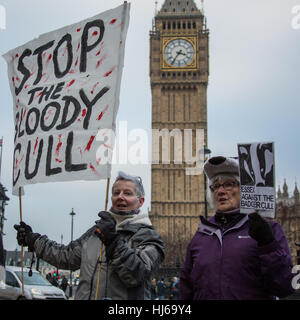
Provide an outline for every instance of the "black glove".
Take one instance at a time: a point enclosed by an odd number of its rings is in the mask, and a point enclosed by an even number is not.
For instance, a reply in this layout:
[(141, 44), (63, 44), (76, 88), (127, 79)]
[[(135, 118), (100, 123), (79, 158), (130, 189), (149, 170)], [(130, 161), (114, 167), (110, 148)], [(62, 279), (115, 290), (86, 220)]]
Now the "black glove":
[(22, 221), (21, 220), (20, 225), (14, 225), (14, 227), (17, 231), (17, 240), (19, 245), (28, 246), (29, 251), (33, 252), (34, 250), (34, 244), (38, 237), (42, 236), (38, 233), (33, 233), (31, 227)]
[(251, 237), (257, 241), (259, 247), (262, 246), (266, 245), (270, 243), (275, 239), (273, 233), (272, 228), (270, 223), (264, 219), (257, 213), (256, 212), (248, 215), (249, 219), (249, 228), (248, 233)]
[(115, 220), (110, 213), (105, 211), (102, 211), (97, 214), (100, 218), (100, 220), (96, 221), (96, 224), (97, 228), (96, 233), (104, 244), (106, 245), (104, 246), (108, 246), (116, 239), (114, 238), (118, 237), (118, 233), (116, 231), (116, 222)]

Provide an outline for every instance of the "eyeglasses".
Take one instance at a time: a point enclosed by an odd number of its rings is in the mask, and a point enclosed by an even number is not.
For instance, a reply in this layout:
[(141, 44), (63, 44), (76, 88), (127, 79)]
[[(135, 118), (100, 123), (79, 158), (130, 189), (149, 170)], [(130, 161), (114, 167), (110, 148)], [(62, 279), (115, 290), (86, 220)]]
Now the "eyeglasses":
[(239, 183), (235, 181), (229, 181), (231, 182), (227, 181), (229, 182), (225, 182), (221, 184), (217, 183), (214, 184), (210, 186), (209, 187), (212, 192), (216, 192), (221, 186), (222, 188), (223, 186), (224, 190), (228, 191), (232, 190), (234, 186), (239, 185)]

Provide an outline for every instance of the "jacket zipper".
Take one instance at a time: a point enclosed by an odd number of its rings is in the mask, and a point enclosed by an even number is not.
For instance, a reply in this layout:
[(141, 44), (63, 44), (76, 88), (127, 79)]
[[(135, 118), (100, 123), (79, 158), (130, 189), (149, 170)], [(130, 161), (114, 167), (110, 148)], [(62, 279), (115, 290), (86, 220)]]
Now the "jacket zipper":
[(219, 297), (221, 300), (223, 296), (222, 293), (222, 282), (223, 270), (222, 272), (223, 266), (223, 228), (222, 226), (221, 233), (221, 255), (220, 270), (219, 287)]

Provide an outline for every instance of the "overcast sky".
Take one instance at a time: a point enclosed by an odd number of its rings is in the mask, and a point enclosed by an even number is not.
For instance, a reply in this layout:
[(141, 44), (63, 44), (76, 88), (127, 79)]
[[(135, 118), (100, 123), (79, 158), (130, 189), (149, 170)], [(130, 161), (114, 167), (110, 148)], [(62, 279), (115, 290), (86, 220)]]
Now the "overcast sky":
[[(295, 182), (300, 180), (299, 122), (300, 118), (300, 31), (292, 20), (298, 21), (296, 15), (292, 10), (296, 5), (300, 5), (300, 0), (226, 0), (206, 0), (205, 5), (205, 12), (210, 33), (210, 71), (208, 91), (208, 146), (212, 151), (212, 155), (237, 156), (237, 143), (275, 141), (275, 163), (276, 185), (282, 185), (286, 178), (290, 193), (294, 190)], [(60, 242), (63, 234), (63, 243), (67, 244), (70, 240), (71, 218), (69, 214), (73, 207), (76, 214), (74, 222), (74, 238), (78, 237), (93, 224), (97, 217), (97, 213), (104, 208), (106, 180), (91, 182), (46, 183), (25, 186), (25, 195), (22, 199), (23, 220), (32, 226), (33, 230), (42, 234), (47, 234), (51, 239)], [(155, 7), (155, 0), (132, 0), (130, 19), (125, 52), (125, 59), (121, 87), (119, 112), (117, 118), (117, 126), (120, 121), (127, 121), (128, 131), (135, 129), (151, 130), (151, 95), (149, 73), (149, 31), (151, 30)], [(13, 0), (0, 0), (0, 4), (6, 9), (6, 28), (0, 30), (0, 55), (33, 39), (44, 33), (75, 23), (122, 4), (122, 1), (86, 0), (29, 0), (25, 1)], [(12, 195), (12, 167), (14, 127), (12, 98), (8, 82), (6, 61), (0, 57), (0, 91), (1, 95), (0, 136), (4, 138), (1, 179), (2, 184), (7, 188), (10, 199), (6, 211), (4, 245), (7, 250), (14, 250), (17, 245), (13, 226), (20, 218), (18, 198)], [(118, 170), (125, 170), (130, 173), (140, 175), (144, 181), (146, 193), (145, 211), (150, 206), (151, 174), (150, 165), (113, 165), (112, 178), (116, 176)], [(160, 0), (158, 4), (159, 10), (164, 1)]]

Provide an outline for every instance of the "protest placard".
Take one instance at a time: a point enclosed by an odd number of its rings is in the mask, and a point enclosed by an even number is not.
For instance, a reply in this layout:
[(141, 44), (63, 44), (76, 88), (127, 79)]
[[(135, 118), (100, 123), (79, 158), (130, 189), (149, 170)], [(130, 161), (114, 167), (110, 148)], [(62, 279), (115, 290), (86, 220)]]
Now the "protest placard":
[(101, 157), (96, 158), (97, 150), (101, 145), (112, 156), (113, 144), (107, 142), (104, 133), (102, 141), (95, 138), (100, 130), (114, 130), (116, 117), (119, 105), (119, 92), (124, 60), (125, 41), (129, 22), (129, 16), (130, 4), (126, 2), (122, 5), (80, 22), (42, 35), (35, 39), (6, 53), (4, 57), (8, 64), (8, 72), (10, 87), (13, 96), (15, 133), (14, 137), (13, 194), (18, 195), (18, 188), (28, 184), (44, 182), (81, 180), (97, 180), (110, 177), (111, 166), (109, 162), (102, 163)]
[(262, 216), (273, 218), (275, 217), (275, 198), (274, 149), (274, 142), (267, 142), (265, 143), (256, 143), (238, 144), (238, 152), (240, 172), (240, 209), (242, 213), (250, 213), (255, 211), (259, 212)]

